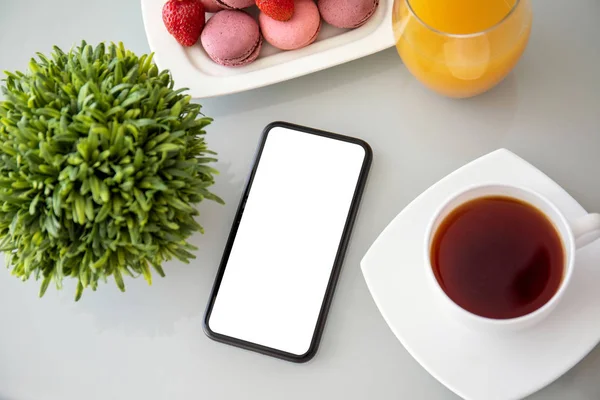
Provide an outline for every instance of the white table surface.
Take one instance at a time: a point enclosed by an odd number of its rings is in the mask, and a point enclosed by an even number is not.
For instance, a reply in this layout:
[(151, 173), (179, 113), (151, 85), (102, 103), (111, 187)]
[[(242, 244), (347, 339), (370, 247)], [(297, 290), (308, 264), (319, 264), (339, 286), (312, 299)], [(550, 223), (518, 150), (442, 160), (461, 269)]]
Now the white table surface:
[[(97, 293), (86, 293), (79, 303), (72, 302), (73, 284), (59, 294), (51, 287), (43, 300), (37, 299), (38, 283), (22, 283), (0, 268), (0, 400), (217, 399), (231, 400), (380, 399), (451, 400), (457, 398), (416, 363), (391, 333), (372, 300), (358, 266), (361, 258), (381, 230), (407, 204), (429, 186), (464, 163), (495, 149), (504, 146), (536, 165), (572, 193), (589, 210), (600, 211), (600, 72), (600, 3), (596, 0), (534, 0), (534, 27), (529, 46), (517, 69), (497, 89), (474, 99), (459, 101), (442, 98), (422, 88), (407, 72), (393, 49), (355, 62), (281, 84), (241, 94), (202, 101), (205, 113), (215, 118), (206, 140), (221, 155), (218, 167), (222, 172), (214, 189), (228, 205), (201, 204), (201, 219), (208, 233), (192, 238), (200, 248), (198, 260), (187, 266), (176, 262), (166, 266), (167, 279), (156, 279), (152, 288), (142, 280), (127, 280), (127, 294), (121, 294), (113, 284), (102, 286)], [(374, 147), (374, 164), (318, 355), (307, 365), (292, 364), (210, 341), (201, 331), (202, 315), (261, 129), (272, 120), (283, 120), (361, 137)], [(0, 0), (0, 70), (23, 69), (35, 51), (49, 52), (53, 43), (66, 48), (84, 38), (89, 42), (118, 41), (140, 54), (148, 51), (138, 0)], [(600, 350), (596, 349), (569, 373), (529, 399), (534, 400), (600, 400)]]

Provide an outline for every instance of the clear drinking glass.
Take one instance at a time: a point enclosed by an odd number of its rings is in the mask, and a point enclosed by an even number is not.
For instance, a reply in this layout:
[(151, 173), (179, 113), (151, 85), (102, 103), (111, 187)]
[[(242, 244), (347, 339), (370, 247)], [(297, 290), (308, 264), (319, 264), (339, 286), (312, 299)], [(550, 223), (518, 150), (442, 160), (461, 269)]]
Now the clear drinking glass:
[(395, 0), (393, 14), (393, 28), (398, 52), (409, 71), (427, 87), (443, 95), (459, 98), (475, 96), (488, 90), (503, 80), (515, 66), (527, 46), (532, 24), (532, 13), (530, 0)]

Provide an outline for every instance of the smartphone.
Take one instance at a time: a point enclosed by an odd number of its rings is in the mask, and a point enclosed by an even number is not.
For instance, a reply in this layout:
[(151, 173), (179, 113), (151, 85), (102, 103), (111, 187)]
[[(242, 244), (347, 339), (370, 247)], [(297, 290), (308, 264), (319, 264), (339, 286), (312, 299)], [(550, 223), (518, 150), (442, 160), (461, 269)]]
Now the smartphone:
[(241, 199), (210, 297), (204, 320), (204, 329), (207, 335), (214, 340), (294, 362), (306, 362), (316, 354), (330, 305), (372, 160), (372, 151), (367, 143), (358, 139), (282, 122), (275, 122), (266, 127), (263, 133), (251, 172)]

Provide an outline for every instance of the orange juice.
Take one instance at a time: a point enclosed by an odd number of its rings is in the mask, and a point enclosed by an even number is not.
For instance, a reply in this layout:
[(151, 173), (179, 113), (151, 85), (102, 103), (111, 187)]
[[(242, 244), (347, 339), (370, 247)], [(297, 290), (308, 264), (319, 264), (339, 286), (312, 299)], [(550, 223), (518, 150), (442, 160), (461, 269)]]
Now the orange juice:
[(499, 83), (513, 69), (526, 47), (530, 33), (532, 16), (529, 0), (395, 0), (393, 16), (393, 26), (396, 39), (396, 47), (405, 65), (416, 78), (428, 87), (442, 94), (452, 97), (469, 97), (482, 93)]

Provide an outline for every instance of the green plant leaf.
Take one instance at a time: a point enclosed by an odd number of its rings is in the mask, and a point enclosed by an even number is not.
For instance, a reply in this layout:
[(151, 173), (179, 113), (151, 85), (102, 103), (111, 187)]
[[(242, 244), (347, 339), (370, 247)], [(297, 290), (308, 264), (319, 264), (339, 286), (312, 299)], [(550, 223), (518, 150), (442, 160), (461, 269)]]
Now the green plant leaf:
[(116, 283), (121, 292), (125, 292), (125, 286), (121, 272), (119, 267), (117, 265), (114, 270), (113, 275)]
[(39, 296), (40, 298), (43, 297), (46, 292), (53, 275), (50, 273), (43, 279), (39, 292)]

